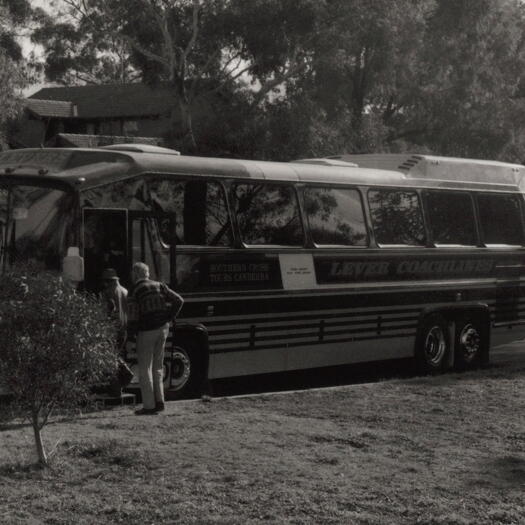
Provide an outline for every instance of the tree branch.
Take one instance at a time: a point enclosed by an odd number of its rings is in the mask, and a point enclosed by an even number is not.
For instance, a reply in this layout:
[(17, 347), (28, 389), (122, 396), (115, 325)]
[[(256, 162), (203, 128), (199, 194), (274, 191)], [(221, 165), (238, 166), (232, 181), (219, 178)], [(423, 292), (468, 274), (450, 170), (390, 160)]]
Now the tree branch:
[(192, 33), (189, 41), (184, 51), (180, 61), (186, 63), (187, 58), (193, 49), (199, 33), (198, 23), (200, 4), (200, 0), (193, 0), (192, 25)]
[(194, 99), (197, 86), (198, 82), (203, 78), (204, 74), (208, 70), (210, 66), (217, 58), (221, 54), (221, 50), (217, 49), (215, 52), (210, 55), (202, 69), (202, 73), (199, 77), (195, 75), (193, 76), (190, 87), (190, 94), (188, 95), (190, 99)]
[(235, 67), (231, 69), (229, 74), (230, 78), (235, 78), (241, 75), (252, 67), (251, 64), (246, 67), (242, 69), (240, 73), (237, 73), (232, 77), (232, 73), (239, 68), (242, 62), (242, 57), (240, 53), (233, 57), (225, 63), (220, 72), (221, 76), (225, 74), (227, 75), (228, 66), (237, 58), (237, 63)]
[(176, 47), (174, 43), (173, 37), (170, 31), (168, 23), (168, 17), (166, 11), (159, 12), (159, 11), (152, 1), (151, 6), (152, 14), (159, 28), (163, 38), (163, 45), (165, 58), (164, 59), (164, 66), (168, 68), (168, 76), (170, 80), (174, 80), (174, 75), (178, 65), (177, 62), (177, 57), (175, 51)]
[(85, 18), (89, 18), (88, 9), (86, 5), (84, 0), (80, 1), (68, 0), (62, 0), (65, 5), (69, 6), (71, 10), (68, 15), (79, 22)]
[(254, 106), (259, 105), (264, 99), (267, 94), (273, 89), (281, 84), (306, 67), (306, 61), (294, 57), (295, 64), (289, 66), (287, 70), (283, 72), (279, 75), (267, 81), (262, 85), (260, 90), (256, 94), (254, 102)]
[(119, 33), (115, 33), (116, 35), (120, 35), (123, 40), (131, 47), (148, 58), (155, 62), (159, 63), (165, 67), (169, 67), (169, 63), (161, 56), (146, 49), (137, 43), (130, 37), (126, 35), (123, 35)]
[[(239, 65), (242, 60), (242, 56), (241, 52), (237, 52), (239, 53), (236, 53), (227, 60), (222, 67), (220, 71), (221, 74), (226, 71), (228, 67), (234, 60), (238, 60)], [(221, 53), (221, 51), (219, 48), (218, 52), (214, 53), (214, 57), (215, 56), (219, 53)]]

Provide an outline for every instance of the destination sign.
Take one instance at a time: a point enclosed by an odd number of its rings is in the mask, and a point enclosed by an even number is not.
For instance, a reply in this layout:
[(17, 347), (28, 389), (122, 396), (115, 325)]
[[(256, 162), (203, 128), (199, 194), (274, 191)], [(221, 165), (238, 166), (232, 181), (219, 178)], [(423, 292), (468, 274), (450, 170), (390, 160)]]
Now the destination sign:
[[(473, 258), (469, 257), (457, 258), (418, 258), (394, 257), (388, 260), (382, 259), (353, 259), (339, 258), (335, 259), (321, 258), (315, 258), (315, 265), (318, 284), (356, 282), (416, 279), (415, 280), (472, 277), (478, 278), (494, 276), (497, 260), (494, 258)], [(519, 258), (516, 262), (520, 262)]]
[(278, 257), (268, 258), (261, 256), (255, 256), (251, 258), (223, 257), (215, 255), (204, 255), (198, 256), (180, 253), (177, 257), (177, 281), (179, 288), (183, 291), (187, 291), (211, 289), (248, 289), (281, 288), (282, 284), (280, 273)]
[(210, 263), (209, 268), (208, 277), (211, 284), (226, 283), (233, 283), (237, 282), (242, 283), (257, 281), (270, 281), (270, 266), (268, 262), (238, 262), (236, 263)]

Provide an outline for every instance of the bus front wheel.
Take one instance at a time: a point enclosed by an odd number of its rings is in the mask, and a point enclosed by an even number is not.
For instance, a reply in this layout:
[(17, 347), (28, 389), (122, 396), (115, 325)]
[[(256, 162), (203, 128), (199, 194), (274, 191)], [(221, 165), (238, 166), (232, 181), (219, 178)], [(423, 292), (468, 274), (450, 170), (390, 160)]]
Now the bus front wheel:
[(445, 318), (439, 314), (432, 314), (424, 318), (419, 328), (415, 352), (417, 366), (419, 372), (424, 374), (441, 372), (444, 368), (450, 348), (448, 324)]
[(170, 369), (168, 390), (170, 397), (176, 399), (188, 397), (198, 394), (198, 391), (202, 383), (203, 368), (202, 364), (203, 362), (201, 354), (197, 345), (189, 339), (176, 342), (171, 352), (170, 359)]
[(454, 355), (454, 365), (455, 369), (460, 371), (478, 368), (481, 364), (483, 356), (488, 350), (488, 337), (480, 320), (474, 316), (468, 316), (458, 320), (456, 324), (455, 344)]

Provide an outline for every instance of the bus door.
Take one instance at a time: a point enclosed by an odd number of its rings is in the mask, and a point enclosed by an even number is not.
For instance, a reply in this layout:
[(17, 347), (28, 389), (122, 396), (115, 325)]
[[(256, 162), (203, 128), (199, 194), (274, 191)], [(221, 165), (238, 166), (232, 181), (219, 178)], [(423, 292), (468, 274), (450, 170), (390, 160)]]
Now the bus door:
[(104, 268), (114, 268), (124, 286), (130, 282), (130, 269), (128, 253), (128, 210), (121, 209), (83, 208), (83, 238), (85, 273), (85, 286), (88, 291), (97, 292), (101, 290), (101, 276)]
[(129, 211), (128, 218), (129, 242), (130, 264), (137, 262), (144, 262), (149, 266), (151, 278), (170, 284), (174, 275), (175, 265), (175, 214), (154, 214), (142, 211)]

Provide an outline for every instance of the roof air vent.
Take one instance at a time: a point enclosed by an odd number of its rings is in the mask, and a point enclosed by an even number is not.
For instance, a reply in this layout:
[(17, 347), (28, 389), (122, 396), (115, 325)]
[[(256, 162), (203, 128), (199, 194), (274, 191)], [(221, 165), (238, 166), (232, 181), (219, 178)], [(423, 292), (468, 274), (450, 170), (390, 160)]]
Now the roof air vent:
[(174, 155), (180, 155), (180, 152), (176, 150), (147, 144), (141, 144), (129, 143), (127, 144), (115, 144), (107, 146), (101, 147), (104, 149), (115, 151), (131, 152), (144, 153), (165, 154)]
[(313, 158), (311, 159), (299, 159), (292, 161), (293, 163), (312, 164), (323, 165), (327, 166), (350, 167), (358, 167), (358, 164), (351, 162), (349, 162), (332, 158)]

